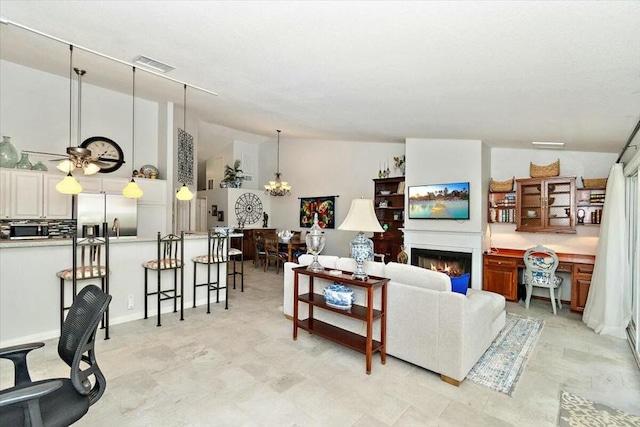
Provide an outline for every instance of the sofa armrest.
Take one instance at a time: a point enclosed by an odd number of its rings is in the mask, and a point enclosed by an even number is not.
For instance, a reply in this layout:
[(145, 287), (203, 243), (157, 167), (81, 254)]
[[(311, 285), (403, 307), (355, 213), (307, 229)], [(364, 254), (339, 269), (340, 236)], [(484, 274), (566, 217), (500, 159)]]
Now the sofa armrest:
[(489, 295), (482, 291), (466, 295), (467, 296), (454, 292), (443, 292), (440, 301), (440, 321), (439, 340), (440, 344), (438, 354), (440, 373), (457, 380), (462, 381), (489, 346), (495, 337), (493, 329), (494, 312)]

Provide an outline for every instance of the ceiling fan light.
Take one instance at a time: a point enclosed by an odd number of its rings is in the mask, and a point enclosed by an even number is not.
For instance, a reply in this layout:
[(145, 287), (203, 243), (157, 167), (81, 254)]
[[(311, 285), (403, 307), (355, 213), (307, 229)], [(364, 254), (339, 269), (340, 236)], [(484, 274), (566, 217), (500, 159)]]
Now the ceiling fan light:
[(143, 196), (143, 191), (135, 181), (132, 177), (132, 179), (128, 184), (122, 191), (123, 196), (133, 199), (137, 199)]
[(83, 188), (79, 182), (72, 176), (70, 172), (63, 179), (63, 180), (56, 184), (56, 190), (62, 194), (66, 194), (75, 195), (81, 193)]
[(180, 190), (176, 193), (176, 198), (179, 200), (184, 201), (188, 201), (192, 199), (193, 198), (193, 194), (190, 190), (184, 183)]
[(87, 175), (91, 175), (95, 174), (100, 171), (100, 167), (99, 167), (94, 163), (88, 163), (87, 165), (83, 167), (84, 174)]
[(68, 159), (60, 161), (56, 167), (56, 168), (61, 171), (65, 173), (67, 173), (71, 172), (75, 169), (75, 165), (74, 164), (71, 160)]

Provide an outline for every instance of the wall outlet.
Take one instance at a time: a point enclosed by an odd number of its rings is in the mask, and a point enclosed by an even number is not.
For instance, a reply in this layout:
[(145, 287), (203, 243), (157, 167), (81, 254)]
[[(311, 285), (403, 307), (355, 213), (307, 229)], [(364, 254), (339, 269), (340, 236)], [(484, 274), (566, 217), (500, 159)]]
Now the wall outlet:
[(128, 295), (128, 305), (127, 307), (129, 310), (134, 308), (134, 295)]

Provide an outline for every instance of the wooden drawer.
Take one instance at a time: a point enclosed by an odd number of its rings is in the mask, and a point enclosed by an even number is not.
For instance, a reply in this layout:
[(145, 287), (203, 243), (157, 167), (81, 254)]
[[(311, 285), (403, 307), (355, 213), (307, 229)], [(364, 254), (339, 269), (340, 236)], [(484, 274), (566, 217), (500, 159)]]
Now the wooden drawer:
[(594, 266), (590, 264), (574, 264), (573, 267), (573, 275), (578, 276), (586, 276), (591, 277), (591, 276), (593, 272), (593, 268)]
[(488, 267), (508, 267), (517, 268), (517, 260), (513, 258), (502, 257), (490, 256), (485, 256), (484, 261), (484, 265)]

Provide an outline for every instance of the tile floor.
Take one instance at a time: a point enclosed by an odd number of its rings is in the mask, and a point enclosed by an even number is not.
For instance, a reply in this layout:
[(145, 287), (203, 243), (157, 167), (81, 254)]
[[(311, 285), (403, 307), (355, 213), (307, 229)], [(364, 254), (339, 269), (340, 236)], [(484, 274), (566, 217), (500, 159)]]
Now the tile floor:
[[(106, 394), (77, 425), (82, 426), (469, 426), (554, 426), (557, 422), (560, 389), (640, 415), (640, 373), (626, 341), (595, 334), (565, 307), (554, 317), (548, 302), (534, 301), (529, 311), (519, 304), (508, 303), (507, 311), (545, 319), (545, 326), (512, 397), (490, 390), (466, 380), (457, 388), (441, 381), (439, 375), (391, 357), (382, 366), (375, 355), (372, 375), (365, 375), (363, 355), (323, 339), (303, 333), (295, 343), (292, 339), (292, 325), (281, 313), (283, 273), (276, 275), (273, 269), (265, 273), (246, 262), (245, 292), (230, 290), (230, 309), (225, 311), (223, 304), (216, 305), (208, 316), (203, 307), (186, 310), (183, 323), (173, 314), (163, 315), (163, 326), (157, 329), (154, 318), (112, 326), (111, 340), (97, 342), (98, 361), (108, 381)], [(50, 340), (44, 349), (34, 351), (29, 362), (34, 379), (68, 375), (67, 367), (56, 357), (57, 340)], [(3, 389), (11, 384), (13, 375), (10, 362), (0, 362), (0, 385)]]

